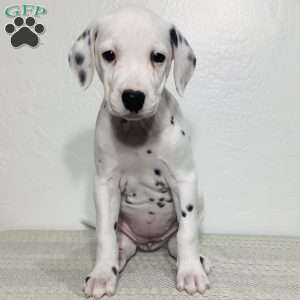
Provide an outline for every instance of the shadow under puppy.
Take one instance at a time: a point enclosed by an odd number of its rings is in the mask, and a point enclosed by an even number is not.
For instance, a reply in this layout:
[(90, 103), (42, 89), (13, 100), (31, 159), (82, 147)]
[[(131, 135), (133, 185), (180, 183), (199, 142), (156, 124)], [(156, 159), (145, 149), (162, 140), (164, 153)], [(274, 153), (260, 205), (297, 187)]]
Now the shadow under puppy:
[(111, 295), (115, 293), (119, 275), (128, 261), (136, 252), (137, 248), (145, 250), (155, 250), (167, 241), (170, 255), (177, 259), (177, 289), (187, 291), (190, 295), (198, 292), (203, 293), (209, 286), (207, 275), (209, 271), (209, 262), (200, 253), (199, 237), (201, 217), (203, 209), (202, 199), (198, 193), (197, 177), (194, 165), (189, 135), (186, 130), (182, 114), (175, 97), (164, 87), (173, 61), (174, 76), (177, 92), (181, 96), (196, 67), (196, 58), (188, 42), (176, 28), (148, 10), (135, 7), (128, 7), (120, 9), (92, 24), (83, 32), (75, 42), (69, 54), (69, 63), (83, 87), (87, 88), (91, 83), (95, 68), (104, 87), (104, 98), (97, 118), (95, 134), (95, 161), (96, 165), (95, 188), (97, 255), (95, 267), (85, 280), (84, 289), (86, 296), (101, 298), (104, 294)]

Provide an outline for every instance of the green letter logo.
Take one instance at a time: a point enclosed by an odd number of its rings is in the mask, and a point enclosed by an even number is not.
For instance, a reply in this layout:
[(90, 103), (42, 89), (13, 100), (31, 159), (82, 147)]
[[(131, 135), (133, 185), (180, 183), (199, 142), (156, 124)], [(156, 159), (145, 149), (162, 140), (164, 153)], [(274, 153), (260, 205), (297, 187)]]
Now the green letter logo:
[(15, 5), (17, 6), (12, 6), (5, 9), (5, 15), (9, 17), (15, 17), (20, 15), (20, 13), (19, 6)]

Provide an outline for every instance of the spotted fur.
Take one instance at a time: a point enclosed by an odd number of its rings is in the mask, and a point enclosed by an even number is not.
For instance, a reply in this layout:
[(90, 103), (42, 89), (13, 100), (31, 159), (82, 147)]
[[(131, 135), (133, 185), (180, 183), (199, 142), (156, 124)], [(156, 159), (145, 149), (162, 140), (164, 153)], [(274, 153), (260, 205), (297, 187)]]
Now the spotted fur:
[[(115, 293), (120, 271), (126, 266), (126, 262), (135, 254), (137, 248), (153, 250), (162, 246), (167, 240), (178, 239), (177, 248), (180, 259), (177, 265), (177, 288), (192, 293), (191, 287), (202, 294), (209, 284), (198, 253), (199, 240), (198, 223), (200, 221), (199, 212), (202, 205), (197, 194), (197, 178), (188, 138), (183, 138), (186, 134), (186, 125), (177, 100), (164, 86), (173, 63), (173, 75), (177, 92), (181, 97), (196, 68), (196, 57), (189, 43), (184, 35), (176, 26), (164, 21), (149, 11), (134, 7), (129, 9), (121, 9), (87, 27), (74, 43), (68, 56), (69, 65), (82, 87), (86, 88), (91, 84), (96, 70), (104, 87), (104, 102), (100, 109), (96, 124), (95, 143), (96, 164), (95, 187), (95, 200), (97, 212), (97, 224), (101, 225), (96, 232), (98, 250), (95, 266), (86, 280), (84, 289), (86, 296), (97, 298)], [(124, 90), (131, 90), (131, 96), (143, 95), (143, 106), (138, 110), (130, 111), (123, 98)], [(153, 51), (166, 58), (158, 63), (151, 59)], [(107, 59), (102, 55), (108, 50), (113, 60)], [(142, 42), (133, 36), (145, 37)], [(127, 101), (135, 101), (138, 99), (130, 97)]]

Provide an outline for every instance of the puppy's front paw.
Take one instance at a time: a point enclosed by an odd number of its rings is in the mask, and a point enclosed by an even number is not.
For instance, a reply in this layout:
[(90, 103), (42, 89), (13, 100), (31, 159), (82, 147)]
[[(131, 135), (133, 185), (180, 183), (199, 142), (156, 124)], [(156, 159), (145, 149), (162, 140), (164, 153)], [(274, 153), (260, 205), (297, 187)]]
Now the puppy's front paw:
[(194, 261), (196, 262), (187, 264), (184, 262), (179, 265), (177, 275), (177, 289), (180, 291), (185, 291), (191, 295), (193, 295), (197, 292), (198, 292), (202, 294), (206, 291), (205, 290), (209, 288), (209, 281), (207, 275), (204, 270), (200, 262), (201, 261)]
[(112, 267), (110, 270), (102, 269), (95, 270), (87, 277), (86, 277), (83, 289), (86, 297), (92, 297), (95, 299), (99, 299), (105, 295), (111, 296), (115, 293), (117, 285), (118, 279), (118, 271), (116, 267)]

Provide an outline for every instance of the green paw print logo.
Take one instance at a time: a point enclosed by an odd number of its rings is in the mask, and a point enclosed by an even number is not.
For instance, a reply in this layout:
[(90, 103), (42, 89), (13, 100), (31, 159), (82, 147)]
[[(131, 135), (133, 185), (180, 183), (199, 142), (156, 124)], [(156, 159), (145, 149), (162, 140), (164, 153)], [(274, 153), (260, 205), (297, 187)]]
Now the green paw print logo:
[(39, 6), (27, 5), (16, 6), (18, 5), (9, 7), (5, 11), (5, 15), (9, 17), (14, 17), (13, 22), (6, 24), (5, 29), (6, 33), (10, 36), (11, 45), (16, 48), (17, 48), (23, 45), (27, 45), (31, 47), (36, 47), (40, 41), (39, 36), (45, 32), (45, 26), (36, 20), (41, 16), (46, 14), (46, 9)]

